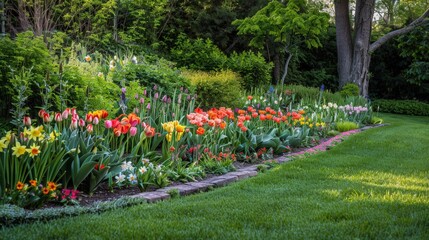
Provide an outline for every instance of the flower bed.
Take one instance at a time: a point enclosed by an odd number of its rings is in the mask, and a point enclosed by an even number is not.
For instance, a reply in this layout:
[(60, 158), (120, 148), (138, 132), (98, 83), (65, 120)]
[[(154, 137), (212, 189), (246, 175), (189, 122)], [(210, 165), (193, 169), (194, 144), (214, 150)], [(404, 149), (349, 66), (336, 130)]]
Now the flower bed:
[[(39, 118), (35, 119), (25, 116), (22, 121), (23, 127), (14, 132), (10, 131), (0, 138), (0, 172), (2, 172), (0, 194), (1, 202), (14, 204), (27, 208), (37, 208), (50, 201), (66, 204), (75, 203), (82, 194), (93, 196), (102, 185), (104, 190), (113, 191), (136, 187), (142, 192), (148, 189), (162, 188), (176, 182), (186, 182), (204, 178), (208, 174), (222, 174), (233, 170), (234, 162), (257, 163), (289, 152), (297, 148), (314, 146), (335, 129), (344, 130), (339, 123), (349, 121), (358, 126), (369, 121), (371, 113), (367, 107), (347, 105), (342, 106), (332, 103), (321, 105), (282, 104), (289, 98), (267, 101), (265, 97), (249, 96), (247, 104), (243, 109), (215, 108), (205, 110), (194, 107), (193, 96), (184, 90), (170, 97), (155, 88), (134, 97), (139, 100), (136, 106), (126, 106), (126, 89), (123, 89), (120, 105), (123, 113), (112, 117), (105, 109), (83, 113), (73, 108), (68, 108), (60, 112), (39, 111)], [(133, 109), (130, 114), (126, 109)]]

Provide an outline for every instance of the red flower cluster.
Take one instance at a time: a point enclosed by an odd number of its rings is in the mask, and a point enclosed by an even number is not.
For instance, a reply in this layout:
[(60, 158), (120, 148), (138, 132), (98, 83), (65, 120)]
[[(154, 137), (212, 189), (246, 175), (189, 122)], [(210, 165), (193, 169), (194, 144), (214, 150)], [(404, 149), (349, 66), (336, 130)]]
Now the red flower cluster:
[[(123, 114), (112, 120), (106, 120), (105, 123), (105, 127), (109, 129), (110, 128), (112, 128), (115, 136), (119, 137), (120, 136), (126, 134), (130, 131), (131, 136), (136, 134), (136, 128), (134, 131), (134, 129), (141, 121), (139, 117), (134, 113), (131, 113), (128, 115)], [(124, 117), (120, 120), (118, 119), (122, 117)], [(133, 128), (131, 131), (129, 130)]]

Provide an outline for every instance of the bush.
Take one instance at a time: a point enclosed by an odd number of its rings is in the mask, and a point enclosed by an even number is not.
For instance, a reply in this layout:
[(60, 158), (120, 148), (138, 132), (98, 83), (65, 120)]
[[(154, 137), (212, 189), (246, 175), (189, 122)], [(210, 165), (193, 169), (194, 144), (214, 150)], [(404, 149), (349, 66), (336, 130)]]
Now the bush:
[(410, 115), (427, 116), (429, 116), (429, 104), (421, 102), (414, 100), (396, 100), (380, 99), (372, 102), (372, 107), (374, 111), (377, 111), (390, 113), (394, 113)]
[(228, 60), (227, 67), (235, 72), (239, 73), (242, 78), (242, 85), (247, 92), (253, 88), (256, 88), (264, 85), (268, 85), (271, 81), (271, 75), (273, 64), (271, 63), (267, 63), (264, 58), (260, 53), (256, 54), (250, 51), (239, 53), (238, 55), (235, 51)]
[(359, 96), (359, 88), (356, 84), (352, 83), (348, 83), (346, 84), (345, 84), (340, 92), (340, 94), (344, 97)]
[(345, 121), (343, 122), (336, 122), (336, 130), (340, 132), (344, 132), (356, 129), (359, 127), (357, 123), (353, 122)]
[(194, 71), (183, 72), (183, 76), (184, 76), (190, 80), (193, 86), (195, 86), (196, 93), (198, 94), (197, 101), (203, 108), (220, 107), (233, 107), (240, 106), (241, 85), (240, 84), (241, 79), (240, 79), (239, 75), (231, 71), (225, 71), (209, 73), (210, 72)]
[(138, 64), (128, 64), (114, 72), (113, 77), (113, 81), (118, 84), (120, 84), (125, 80), (126, 84), (133, 82), (139, 82), (140, 85), (144, 87), (152, 87), (156, 85), (162, 88), (168, 95), (172, 96), (175, 90), (181, 87), (191, 88), (190, 81), (181, 75), (179, 70), (175, 69), (172, 63), (164, 59), (159, 59), (156, 64), (152, 64), (147, 62), (143, 62)]
[[(0, 103), (0, 116), (6, 117), (11, 106), (11, 100), (14, 93), (15, 89), (11, 89), (10, 81), (13, 76), (12, 70), (15, 74), (23, 69), (27, 70), (31, 69), (32, 77), (29, 86), (32, 91), (26, 104), (31, 108), (42, 105), (41, 104), (40, 90), (36, 84), (43, 84), (43, 81), (53, 69), (53, 58), (51, 57), (42, 37), (36, 37), (31, 31), (20, 33), (13, 40), (8, 37), (0, 38), (0, 91), (2, 94), (2, 100)], [(49, 79), (50, 83), (55, 85), (55, 79)]]
[(178, 38), (177, 43), (175, 47), (171, 49), (171, 56), (172, 60), (178, 63), (179, 67), (186, 67), (190, 69), (207, 71), (218, 70), (222, 69), (225, 65), (227, 61), (227, 57), (212, 41), (208, 39), (204, 40), (200, 38), (193, 40), (189, 39), (184, 35), (180, 35)]

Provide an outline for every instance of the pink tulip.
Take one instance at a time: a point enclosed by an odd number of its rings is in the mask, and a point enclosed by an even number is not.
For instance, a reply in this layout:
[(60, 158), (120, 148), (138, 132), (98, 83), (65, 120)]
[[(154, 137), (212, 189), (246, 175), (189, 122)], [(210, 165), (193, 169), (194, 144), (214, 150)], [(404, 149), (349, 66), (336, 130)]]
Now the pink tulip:
[(92, 124), (88, 124), (86, 128), (87, 130), (87, 132), (92, 133), (93, 131), (93, 125)]
[(68, 108), (67, 108), (63, 111), (62, 115), (62, 119), (68, 119), (68, 117), (70, 113), (70, 109)]
[(78, 119), (74, 117), (72, 117), (72, 119), (70, 127), (72, 129), (76, 129), (78, 124)]
[(25, 116), (23, 119), (23, 121), (24, 125), (29, 126), (31, 126), (31, 118), (29, 116)]
[(61, 122), (62, 120), (62, 114), (60, 113), (56, 113), (55, 116), (55, 121), (57, 122)]
[(93, 121), (93, 115), (91, 113), (87, 113), (89, 114), (86, 114), (86, 121), (89, 123)]
[(49, 114), (50, 113), (46, 113), (46, 111), (43, 116), (43, 122), (47, 123), (51, 122), (51, 118)]
[(94, 125), (98, 125), (99, 124), (99, 120), (97, 116), (93, 118), (93, 123)]
[(71, 111), (72, 116), (73, 115), (77, 115), (77, 113), (76, 108), (72, 108)]
[(85, 125), (85, 121), (83, 119), (79, 119), (79, 125), (80, 127), (84, 127)]
[(135, 127), (131, 127), (130, 130), (130, 136), (135, 136), (137, 133), (137, 128)]
[(105, 123), (105, 127), (108, 129), (112, 128), (112, 121), (110, 120), (106, 120)]

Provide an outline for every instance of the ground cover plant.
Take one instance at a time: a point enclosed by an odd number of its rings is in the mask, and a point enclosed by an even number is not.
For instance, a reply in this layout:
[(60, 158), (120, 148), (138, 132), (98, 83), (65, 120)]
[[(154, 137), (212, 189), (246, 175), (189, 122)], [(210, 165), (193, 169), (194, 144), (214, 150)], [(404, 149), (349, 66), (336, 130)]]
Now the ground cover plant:
[[(291, 161), (257, 177), (239, 182), (226, 187), (209, 192), (150, 205), (141, 205), (95, 215), (90, 214), (71, 218), (55, 220), (48, 223), (41, 222), (2, 229), (1, 235), (8, 239), (35, 239), (43, 237), (80, 239), (93, 238), (106, 238), (114, 236), (156, 238), (195, 238), (202, 237), (215, 239), (224, 238), (233, 239), (242, 238), (299, 238), (338, 239), (357, 238), (424, 239), (428, 237), (428, 206), (429, 180), (427, 174), (429, 167), (427, 160), (429, 156), (424, 146), (428, 140), (428, 117), (416, 117), (393, 115), (382, 115), (390, 125), (380, 128), (371, 129), (350, 137), (344, 142), (325, 152)], [(401, 151), (391, 151), (392, 147)], [(91, 231), (96, 228), (104, 231)]]

